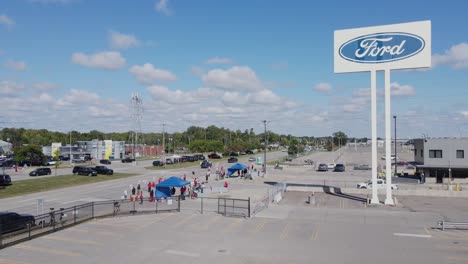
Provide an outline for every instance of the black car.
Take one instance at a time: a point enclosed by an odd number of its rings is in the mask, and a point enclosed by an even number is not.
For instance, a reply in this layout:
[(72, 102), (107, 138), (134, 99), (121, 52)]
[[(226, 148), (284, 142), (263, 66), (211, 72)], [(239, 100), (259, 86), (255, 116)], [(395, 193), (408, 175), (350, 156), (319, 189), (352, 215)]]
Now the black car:
[(218, 154), (216, 153), (212, 153), (208, 155), (208, 158), (213, 159), (221, 159), (221, 156)]
[(29, 226), (35, 226), (35, 219), (32, 215), (26, 214), (20, 214), (13, 212), (0, 212), (0, 229), (1, 233), (8, 233), (19, 230), (27, 228), (29, 224)]
[(237, 152), (231, 152), (230, 151), (229, 156), (239, 156), (239, 153)]
[(201, 162), (200, 167), (203, 168), (209, 168), (212, 164), (212, 163), (206, 160), (205, 160)]
[(0, 186), (6, 186), (11, 185), (11, 177), (9, 175), (5, 174), (1, 175), (0, 176)]
[(196, 160), (205, 160), (205, 156), (202, 154), (197, 154), (193, 156), (196, 158), (198, 159)]
[(345, 170), (345, 166), (342, 164), (336, 164), (334, 170), (336, 172), (344, 172)]
[(163, 166), (164, 165), (162, 161), (156, 160), (158, 161), (153, 161), (152, 165), (153, 163), (153, 166)]
[(109, 164), (107, 165), (111, 164), (111, 161), (106, 159), (102, 159), (104, 160), (100, 160), (100, 164)]
[(234, 157), (230, 157), (228, 160), (228, 163), (233, 163), (238, 162), (238, 159)]
[(120, 161), (123, 163), (130, 163), (134, 161), (135, 161), (135, 159), (127, 157), (128, 158), (124, 158)]
[(73, 174), (77, 174), (80, 169), (81, 168), (84, 166), (74, 166), (72, 172)]
[(97, 173), (97, 174), (112, 175), (113, 175), (113, 170), (105, 166), (95, 166), (94, 169)]
[(36, 176), (47, 175), (51, 175), (51, 173), (52, 173), (50, 168), (39, 168), (35, 169), (29, 173), (29, 176)]
[(246, 150), (245, 153), (248, 154), (253, 154), (253, 151), (251, 150)]
[(77, 172), (78, 175), (93, 176), (97, 176), (97, 173), (95, 169), (94, 168), (86, 167), (80, 167)]

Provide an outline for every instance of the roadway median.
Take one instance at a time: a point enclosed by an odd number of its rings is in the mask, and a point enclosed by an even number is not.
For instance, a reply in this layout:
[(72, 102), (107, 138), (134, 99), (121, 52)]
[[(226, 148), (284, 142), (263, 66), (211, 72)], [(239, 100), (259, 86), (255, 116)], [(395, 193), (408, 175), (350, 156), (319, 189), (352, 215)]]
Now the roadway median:
[(106, 181), (119, 179), (131, 177), (139, 175), (134, 173), (115, 173), (112, 175), (84, 176), (74, 175), (65, 175), (58, 177), (51, 177), (35, 179), (31, 179), (18, 181), (14, 181), (14, 177), (11, 185), (0, 189), (0, 198), (4, 198), (29, 194), (39, 192), (52, 190), (64, 188), (95, 183)]

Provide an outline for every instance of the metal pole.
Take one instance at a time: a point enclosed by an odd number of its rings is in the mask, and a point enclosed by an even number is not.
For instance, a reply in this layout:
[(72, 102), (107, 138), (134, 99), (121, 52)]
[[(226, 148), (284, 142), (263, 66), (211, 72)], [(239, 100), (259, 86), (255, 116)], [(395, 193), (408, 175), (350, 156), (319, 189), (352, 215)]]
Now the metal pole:
[(251, 213), (250, 214), (251, 211), (250, 196), (249, 198), (248, 196), (248, 216), (250, 219)]
[(394, 169), (395, 173), (395, 175), (398, 175), (397, 170), (397, 128), (396, 124), (397, 126), (396, 120), (397, 116), (395, 115), (393, 116), (394, 120), (394, 134), (395, 138), (394, 147), (395, 163)]
[(371, 204), (380, 204), (377, 191), (377, 111), (376, 80), (376, 70), (371, 70), (371, 119), (372, 141), (372, 193)]
[(162, 135), (163, 133), (163, 140), (162, 138), (163, 144), (163, 152), (165, 155), (165, 132), (164, 127), (165, 129), (165, 124), (162, 124), (163, 128)]
[[(386, 68), (385, 73), (385, 133), (386, 141), (385, 139), (386, 161), (386, 195), (385, 204), (390, 205), (394, 204), (392, 197), (392, 192), (391, 185), (392, 181), (391, 160), (391, 110), (390, 77), (390, 70)], [(395, 152), (395, 157), (397, 156)], [(396, 162), (396, 157), (395, 161)]]
[(73, 131), (70, 131), (70, 147), (69, 151), (70, 155), (70, 165), (72, 165), (72, 149), (71, 136), (71, 132)]
[(267, 120), (263, 120), (264, 126), (265, 145), (264, 146), (264, 176), (266, 176), (267, 163), (266, 156), (268, 142), (267, 144), (267, 135), (266, 133), (267, 129), (266, 131)]

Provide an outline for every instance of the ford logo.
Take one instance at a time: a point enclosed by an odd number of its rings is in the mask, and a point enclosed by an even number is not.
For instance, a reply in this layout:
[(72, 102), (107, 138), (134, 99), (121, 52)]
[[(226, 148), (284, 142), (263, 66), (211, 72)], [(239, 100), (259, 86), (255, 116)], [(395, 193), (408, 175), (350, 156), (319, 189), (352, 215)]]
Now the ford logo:
[(406, 59), (417, 54), (425, 48), (425, 41), (419, 36), (407, 33), (391, 32), (387, 33), (378, 33), (361, 36), (348, 41), (341, 46), (339, 50), (339, 53), (341, 57), (349, 61), (360, 63), (383, 63)]

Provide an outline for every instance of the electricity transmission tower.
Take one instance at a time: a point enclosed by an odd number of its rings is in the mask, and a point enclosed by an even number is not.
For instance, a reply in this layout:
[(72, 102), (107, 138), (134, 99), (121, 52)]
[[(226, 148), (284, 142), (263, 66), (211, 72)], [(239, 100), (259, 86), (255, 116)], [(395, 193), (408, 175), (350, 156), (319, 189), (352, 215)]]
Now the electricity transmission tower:
[[(142, 130), (142, 125), (141, 125), (143, 109), (143, 101), (139, 93), (132, 93), (132, 96), (130, 102), (132, 124), (130, 136), (130, 140), (132, 148), (132, 155), (135, 159), (135, 147), (139, 153), (141, 149), (139, 146), (144, 145), (144, 140)], [(143, 149), (143, 156), (145, 152)]]

